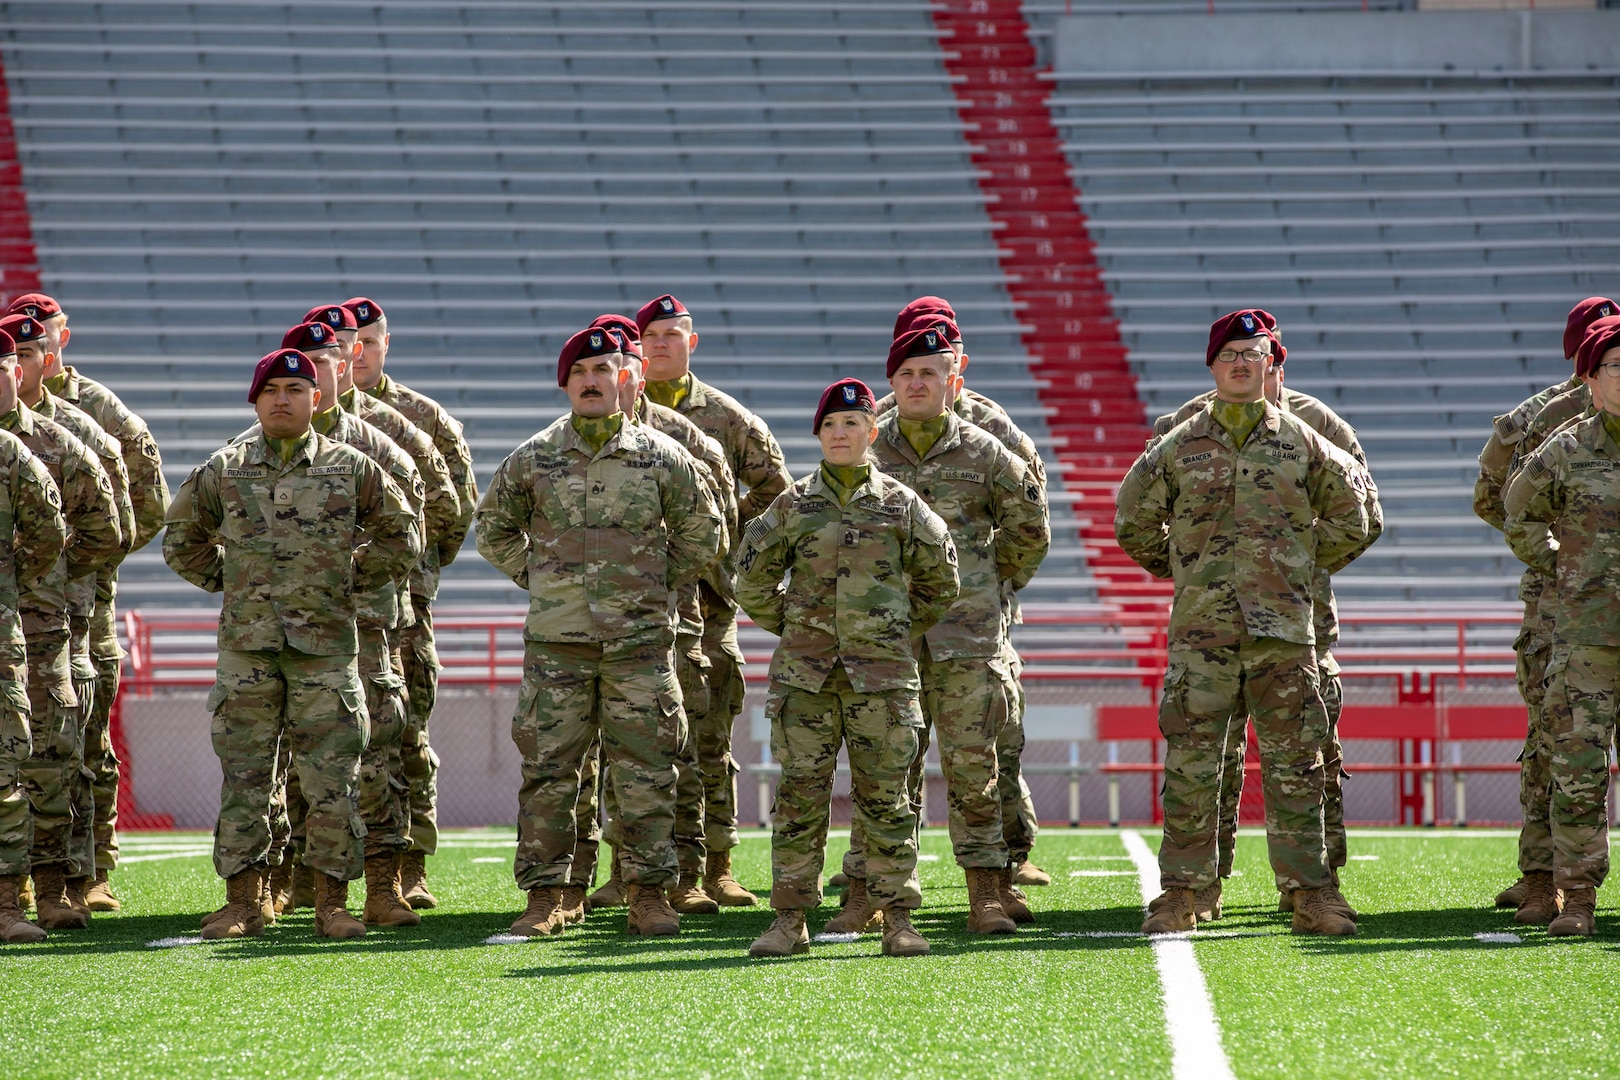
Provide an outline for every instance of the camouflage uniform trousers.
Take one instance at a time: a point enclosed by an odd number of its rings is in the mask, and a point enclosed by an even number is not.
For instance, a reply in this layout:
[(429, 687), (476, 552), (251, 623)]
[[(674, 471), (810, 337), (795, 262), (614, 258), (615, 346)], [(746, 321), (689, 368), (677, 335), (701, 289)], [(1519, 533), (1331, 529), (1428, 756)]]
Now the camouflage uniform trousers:
[(1551, 829), (1555, 855), (1555, 884), (1560, 888), (1601, 887), (1609, 869), (1608, 811), (1609, 755), (1620, 717), (1620, 647), (1557, 644), (1549, 658), (1544, 713), (1551, 744)]
[(213, 715), (211, 738), (224, 774), (214, 847), (214, 865), (219, 876), (227, 878), (250, 867), (271, 864), (273, 803), (281, 772), (279, 756), (283, 745), (291, 749), (287, 773), (294, 776), (307, 803), (305, 863), (315, 870), (346, 881), (358, 878), (363, 870), (363, 845), (367, 831), (361, 820), (358, 803), (360, 764), (370, 727), (355, 655), (316, 656), (284, 646), (281, 650), (219, 651), (216, 682), (207, 704)]
[[(1322, 673), (1320, 693), (1329, 722), (1329, 735), (1324, 747), (1324, 836), (1330, 868), (1337, 870), (1348, 862), (1347, 837), (1344, 822), (1343, 778), (1348, 775), (1343, 769), (1343, 748), (1338, 736), (1338, 723), (1343, 707), (1343, 690), (1341, 676)], [(1242, 789), (1245, 779), (1248, 718), (1244, 716), (1241, 723), (1234, 722), (1227, 735), (1222, 772), (1218, 845), (1218, 876), (1230, 878), (1233, 867), (1236, 834), (1239, 822)]]
[(1551, 640), (1544, 634), (1525, 631), (1515, 641), (1517, 683), (1528, 714), (1526, 740), (1519, 756), (1522, 823), (1518, 844), (1520, 873), (1555, 870), (1555, 858), (1550, 811), (1553, 789), (1551, 761), (1554, 740), (1545, 710)]
[(31, 806), (22, 773), (31, 754), (30, 715), (27, 691), (24, 649), (18, 646), (0, 646), (0, 877), (28, 874), (33, 838), (33, 820)]
[(598, 739), (620, 811), (619, 828), (624, 876), (626, 883), (666, 887), (678, 874), (674, 842), (676, 759), (688, 735), (670, 639), (580, 644), (526, 641), (523, 680), (511, 733), (522, 758), (514, 876), (520, 890), (568, 884), (579, 833), (578, 808), (588, 752)]
[(1026, 698), (1022, 683), (1022, 661), (1016, 650), (1009, 643), (1002, 652), (1007, 674), (1007, 693), (1010, 706), (1009, 717), (998, 738), (998, 790), (1001, 800), (1001, 819), (1010, 865), (1017, 866), (1027, 862), (1039, 831), (1038, 822), (1031, 792), (1021, 773), (1021, 758), (1025, 745), (1024, 715), (1026, 708)]
[(27, 691), (30, 704), (32, 752), (21, 773), (30, 796), (34, 821), (31, 863), (37, 867), (57, 864), (68, 876), (80, 876), (94, 869), (88, 864), (80, 865), (81, 850), (75, 846), (76, 825), (81, 825), (87, 837), (88, 821), (80, 822), (81, 809), (77, 799), (89, 790), (83, 776), (84, 748), (83, 713), (73, 688), (70, 633), (66, 630), (35, 633), (27, 644)]
[(1158, 723), (1167, 743), (1163, 786), (1164, 834), (1159, 856), (1162, 888), (1202, 888), (1218, 878), (1218, 818), (1225, 743), (1234, 718), (1247, 714), (1255, 724), (1260, 746), (1270, 859), (1278, 889), (1319, 888), (1330, 883), (1323, 828), (1324, 745), (1328, 737), (1327, 714), (1319, 693), (1319, 679), (1314, 647), (1261, 637), (1225, 647), (1201, 648), (1172, 644)]
[[(998, 764), (1000, 737), (1010, 718), (1009, 676), (1000, 658), (974, 657), (933, 661), (925, 645), (920, 651), (921, 702), (927, 726), (919, 733), (919, 751), (908, 773), (908, 794), (920, 828), (926, 753), (932, 733), (937, 733), (948, 801), (948, 825), (956, 861), (964, 868), (1002, 868), (1008, 864), (1008, 850), (1004, 836)], [(849, 877), (865, 877), (865, 840), (858, 827), (852, 826), (850, 847), (842, 864)]]
[(864, 868), (870, 894), (878, 907), (918, 908), (922, 900), (917, 872), (916, 815), (911, 803), (907, 776), (917, 757), (924, 720), (916, 691), (855, 692), (843, 667), (838, 665), (817, 694), (772, 682), (765, 711), (771, 725), (771, 750), (782, 769), (773, 804), (771, 907), (778, 909), (808, 909), (819, 905), (835, 773), (840, 746), (847, 747), (852, 777), (853, 831), (867, 841)]
[(110, 731), (110, 716), (119, 691), (123, 653), (118, 643), (114, 602), (98, 598), (89, 629), (89, 657), (95, 673), (95, 685), (86, 719), (86, 765), (94, 775), (92, 785), (94, 805), (93, 828), (96, 868), (109, 870), (116, 867), (119, 851), (117, 836), (117, 807), (121, 763), (116, 754)]
[(736, 847), (739, 842), (737, 808), (738, 803), (737, 780), (740, 768), (731, 752), (734, 723), (743, 710), (746, 691), (742, 665), (721, 646), (725, 627), (711, 629), (706, 623), (703, 650), (706, 660), (707, 706), (700, 712), (692, 708), (695, 750), (704, 786), (705, 845), (707, 850), (724, 851)]
[(430, 599), (413, 594), (411, 600), (416, 616), (415, 624), (400, 631), (401, 673), (406, 683), (408, 702), (407, 724), (401, 746), (404, 774), (409, 784), (410, 836), (412, 849), (431, 855), (436, 853), (438, 838), (436, 811), (439, 758), (429, 744), (429, 724), (436, 702), (441, 665), (436, 650)]
[[(603, 783), (599, 742), (587, 755), (582, 775), (580, 799), (576, 809), (576, 848), (571, 881), (588, 886), (594, 882), (598, 840), (617, 848), (621, 846), (618, 806), (612, 783)], [(679, 870), (683, 875), (702, 876), (706, 855), (704, 819), (705, 786), (695, 750), (695, 739), (689, 729), (676, 760), (677, 773), (674, 839)], [(676, 671), (687, 716), (698, 714), (708, 708), (707, 660), (695, 640), (679, 635), (675, 652)], [(600, 824), (599, 808), (607, 820), (605, 827)]]
[(90, 618), (70, 616), (70, 672), (81, 724), (82, 763), (74, 784), (72, 798), (74, 814), (70, 845), (73, 861), (83, 875), (93, 875), (96, 865), (95, 825), (97, 818), (96, 763), (99, 756), (99, 738), (93, 741), (90, 720), (96, 705), (98, 679), (89, 648)]

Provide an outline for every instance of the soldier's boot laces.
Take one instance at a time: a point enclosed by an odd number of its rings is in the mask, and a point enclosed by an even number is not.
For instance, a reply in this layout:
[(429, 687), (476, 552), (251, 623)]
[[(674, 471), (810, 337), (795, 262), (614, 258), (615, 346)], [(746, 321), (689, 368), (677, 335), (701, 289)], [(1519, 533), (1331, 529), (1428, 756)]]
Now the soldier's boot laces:
[(1497, 908), (1518, 908), (1524, 901), (1528, 892), (1528, 877), (1522, 874), (1517, 881), (1497, 894), (1494, 903)]
[(822, 932), (834, 934), (858, 934), (871, 930), (881, 929), (883, 925), (883, 912), (873, 904), (865, 878), (850, 878), (848, 888), (845, 894), (845, 905), (839, 913), (825, 924)]
[(884, 909), (884, 927), (881, 950), (883, 955), (902, 957), (926, 955), (930, 952), (929, 942), (912, 926), (909, 909), (892, 906)]
[(808, 952), (810, 940), (804, 911), (796, 909), (779, 909), (770, 927), (752, 943), (749, 949), (750, 956), (758, 958), (773, 957), (784, 957)]
[(414, 909), (432, 909), (437, 907), (438, 902), (435, 896), (427, 888), (426, 881), (425, 852), (414, 850), (404, 853), (402, 867), (402, 889), (405, 901)]
[(1563, 911), (1548, 925), (1547, 932), (1549, 936), (1590, 936), (1594, 933), (1596, 892), (1595, 887), (1565, 889)]
[(1527, 885), (1525, 898), (1514, 915), (1515, 924), (1548, 926), (1559, 914), (1562, 908), (1562, 892), (1555, 887), (1552, 871), (1530, 871), (1525, 876)]
[(679, 933), (679, 916), (667, 902), (662, 888), (649, 885), (629, 885), (627, 932), (633, 936), (673, 936)]
[(420, 925), (421, 918), (406, 902), (400, 887), (400, 856), (396, 851), (366, 857), (364, 865), (366, 896), (362, 917), (365, 924), (386, 927), (407, 927)]
[(566, 926), (585, 922), (587, 910), (585, 886), (577, 884), (570, 884), (560, 888), (558, 903)]
[(293, 869), (290, 859), (284, 857), (281, 863), (271, 869), (267, 876), (267, 880), (275, 913), (278, 916), (291, 909), (293, 894)]
[(348, 880), (341, 880), (317, 871), (315, 877), (316, 902), (315, 907), (315, 931), (317, 936), (339, 939), (350, 939), (362, 937), (366, 932), (365, 924), (350, 913), (346, 908), (349, 884)]
[(10, 944), (33, 943), (44, 941), (47, 936), (44, 930), (27, 920), (20, 902), (20, 895), (24, 879), (23, 875), (0, 876), (0, 941)]
[(567, 924), (564, 912), (559, 902), (560, 886), (538, 886), (528, 889), (528, 901), (525, 910), (511, 926), (511, 934), (527, 937), (546, 936), (561, 933)]
[(1032, 924), (1035, 920), (1034, 914), (1027, 904), (1025, 896), (1014, 882), (1015, 870), (1011, 865), (998, 874), (998, 899), (1005, 914), (1017, 924)]
[(1026, 887), (1041, 887), (1050, 886), (1052, 882), (1050, 875), (1032, 862), (1027, 860), (1017, 865), (1013, 880), (1014, 885)]
[(1335, 873), (1330, 885), (1321, 890), (1323, 901), (1338, 911), (1353, 922), (1358, 921), (1358, 914), (1341, 890)]
[(1222, 880), (1217, 877), (1213, 883), (1195, 891), (1194, 902), (1194, 912), (1197, 923), (1208, 922), (1222, 919)]
[(609, 859), (610, 871), (609, 880), (589, 895), (586, 900), (587, 910), (625, 906), (627, 902), (627, 888), (622, 875), (622, 857), (618, 849), (613, 848)]
[(682, 871), (676, 883), (669, 888), (667, 898), (672, 908), (679, 914), (718, 914), (720, 904), (702, 887), (701, 875), (693, 871)]
[(965, 868), (970, 909), (967, 920), (968, 933), (983, 934), (1008, 934), (1016, 932), (1016, 923), (1007, 914), (1000, 903), (999, 886), (1002, 873), (1001, 868)]
[(229, 939), (262, 935), (265, 927), (261, 912), (262, 872), (259, 867), (250, 867), (229, 877), (226, 882), (226, 904), (207, 920), (201, 931), (201, 937), (207, 940)]
[(85, 928), (90, 918), (72, 908), (67, 899), (65, 878), (61, 866), (48, 866), (33, 869), (33, 874), (39, 925), (47, 930), (74, 929)]
[(121, 910), (121, 902), (110, 886), (108, 869), (99, 867), (85, 894), (87, 904), (92, 912), (115, 912)]
[(1291, 932), (1295, 934), (1316, 934), (1334, 936), (1353, 936), (1358, 929), (1355, 922), (1327, 897), (1328, 889), (1298, 889), (1293, 891), (1294, 905)]
[[(316, 902), (314, 871), (309, 867), (299, 863), (291, 869), (290, 901), (285, 910), (314, 909)], [(284, 865), (293, 858), (289, 851), (284, 857)]]
[(722, 906), (742, 907), (754, 906), (759, 902), (757, 896), (742, 886), (733, 875), (731, 867), (731, 854), (729, 850), (708, 852), (704, 875), (704, 892)]
[(64, 892), (68, 904), (88, 921), (91, 917), (92, 911), (88, 904), (86, 893), (86, 889), (89, 878), (82, 876), (64, 878)]
[(1196, 929), (1195, 894), (1191, 888), (1172, 888), (1165, 891), (1157, 900), (1157, 910), (1150, 904), (1150, 912), (1142, 926), (1142, 933), (1151, 934), (1191, 931)]

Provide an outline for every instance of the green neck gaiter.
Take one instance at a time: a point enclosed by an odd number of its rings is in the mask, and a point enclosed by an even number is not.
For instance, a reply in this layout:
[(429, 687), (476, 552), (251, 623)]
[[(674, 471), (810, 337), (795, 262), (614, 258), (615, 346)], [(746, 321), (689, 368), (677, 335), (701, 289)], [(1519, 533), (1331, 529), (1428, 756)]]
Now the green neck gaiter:
[(1620, 416), (1606, 411), (1602, 413), (1604, 427), (1610, 436), (1618, 444), (1620, 444)]
[(60, 395), (64, 392), (68, 377), (67, 372), (63, 371), (57, 375), (50, 378), (44, 381), (44, 385), (51, 393)]
[(688, 373), (677, 379), (665, 381), (648, 381), (645, 386), (645, 393), (653, 402), (668, 408), (678, 409), (690, 394), (692, 374)]
[(318, 434), (329, 435), (336, 426), (342, 413), (342, 409), (335, 407), (316, 414), (312, 418), (312, 427)]
[(10, 432), (15, 432), (19, 427), (21, 420), (21, 407), (15, 407), (10, 411), (0, 416), (0, 428)]
[(949, 425), (948, 414), (942, 413), (934, 418), (921, 421), (914, 421), (900, 418), (898, 422), (901, 433), (916, 453), (919, 458), (925, 457), (929, 451), (946, 432)]
[(571, 425), (580, 438), (590, 447), (593, 454), (599, 453), (605, 444), (622, 429), (625, 415), (621, 412), (616, 412), (606, 417), (598, 418), (587, 418), (574, 413), (571, 418)]
[(835, 466), (823, 460), (821, 464), (821, 472), (823, 480), (836, 496), (841, 506), (846, 504), (855, 491), (868, 481), (870, 474), (870, 465), (864, 464), (849, 466)]
[(338, 407), (347, 412), (354, 413), (356, 410), (356, 402), (357, 388), (352, 386), (347, 390), (339, 393), (338, 398)]
[(280, 464), (284, 466), (291, 463), (294, 458), (309, 441), (313, 437), (309, 431), (300, 436), (286, 439), (266, 437), (266, 443), (279, 459)]
[(1248, 438), (1265, 414), (1266, 403), (1262, 400), (1251, 402), (1228, 402), (1217, 398), (1212, 401), (1212, 413), (1215, 419), (1229, 434), (1238, 448), (1243, 447)]
[[(381, 375), (376, 385), (366, 392), (371, 396), (377, 398), (381, 398), (387, 391), (389, 384), (387, 375)], [(356, 388), (351, 386), (349, 393), (353, 393)]]

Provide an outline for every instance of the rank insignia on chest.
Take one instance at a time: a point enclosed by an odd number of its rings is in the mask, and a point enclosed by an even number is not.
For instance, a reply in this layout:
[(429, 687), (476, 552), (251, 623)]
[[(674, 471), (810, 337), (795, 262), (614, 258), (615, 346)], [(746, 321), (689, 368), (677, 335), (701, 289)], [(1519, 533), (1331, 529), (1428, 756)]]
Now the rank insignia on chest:
[(844, 527), (841, 534), (840, 544), (844, 547), (855, 547), (859, 545), (860, 537), (860, 532), (858, 528), (852, 527)]

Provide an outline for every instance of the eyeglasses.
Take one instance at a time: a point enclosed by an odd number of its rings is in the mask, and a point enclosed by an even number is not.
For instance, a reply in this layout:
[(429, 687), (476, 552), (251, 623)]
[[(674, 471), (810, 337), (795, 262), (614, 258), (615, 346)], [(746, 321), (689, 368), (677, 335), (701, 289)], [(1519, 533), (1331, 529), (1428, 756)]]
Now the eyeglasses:
[(1233, 364), (1241, 360), (1248, 364), (1260, 364), (1272, 354), (1268, 351), (1260, 348), (1254, 348), (1242, 351), (1225, 350), (1218, 352), (1215, 357), (1216, 361), (1225, 364)]
[(1620, 378), (1620, 361), (1612, 361), (1599, 364), (1599, 369), (1603, 374), (1612, 378)]

